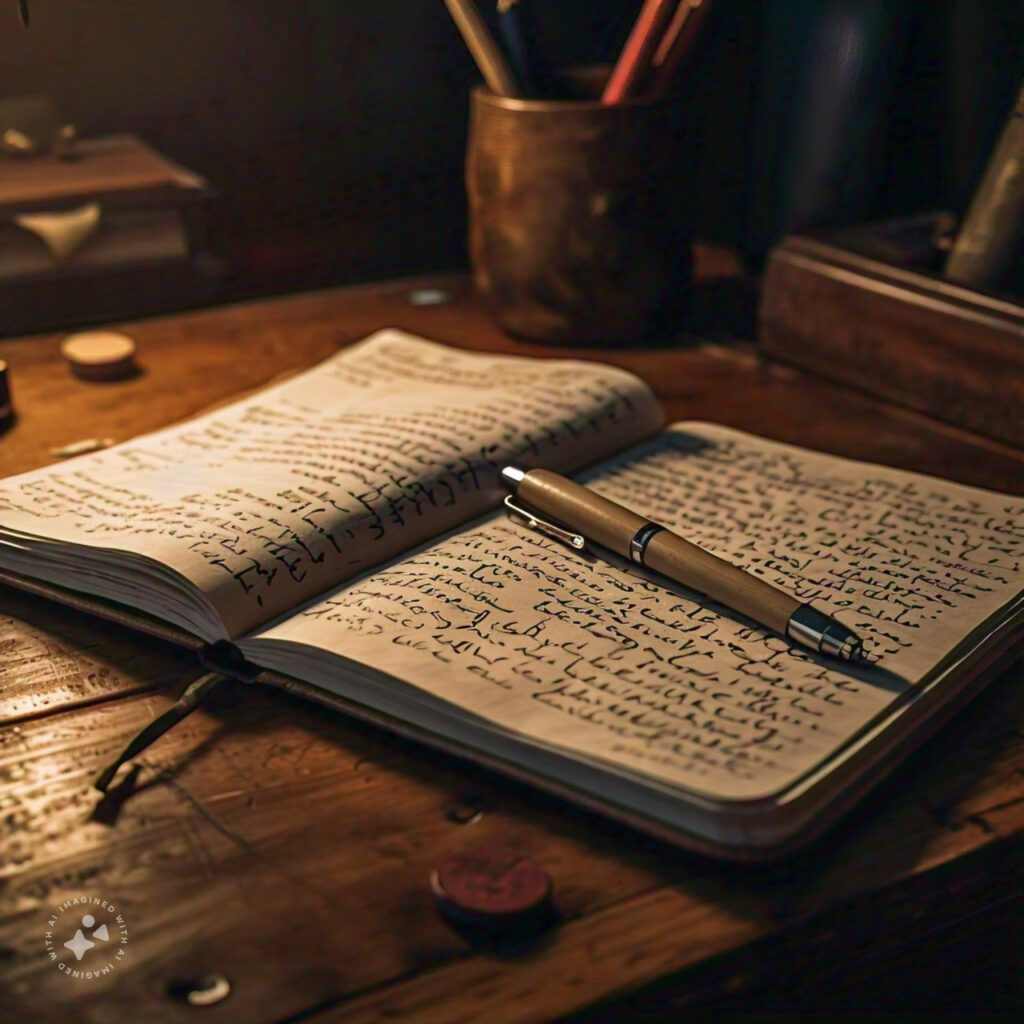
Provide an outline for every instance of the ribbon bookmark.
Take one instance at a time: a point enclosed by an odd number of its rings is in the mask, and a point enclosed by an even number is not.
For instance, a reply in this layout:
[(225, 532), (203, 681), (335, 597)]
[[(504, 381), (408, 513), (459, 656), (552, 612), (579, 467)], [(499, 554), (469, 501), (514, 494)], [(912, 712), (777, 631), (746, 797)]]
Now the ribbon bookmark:
[(151, 744), (194, 710), (205, 699), (218, 683), (230, 677), (221, 672), (214, 671), (206, 673), (191, 683), (173, 706), (150, 723), (133, 738), (122, 752), (95, 780), (94, 787), (105, 794), (121, 766)]

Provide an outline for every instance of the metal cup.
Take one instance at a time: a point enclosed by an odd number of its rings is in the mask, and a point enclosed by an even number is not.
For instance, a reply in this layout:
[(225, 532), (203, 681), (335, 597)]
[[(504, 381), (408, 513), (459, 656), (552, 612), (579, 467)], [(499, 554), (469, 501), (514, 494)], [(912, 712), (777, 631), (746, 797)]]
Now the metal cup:
[(669, 325), (684, 300), (691, 273), (691, 239), (675, 99), (639, 100), (608, 107), (598, 101), (608, 69), (589, 69), (564, 76), (559, 99), (529, 100), (500, 97), (481, 86), (472, 91), (466, 177), (469, 202), (470, 256), (476, 284), (498, 324), (512, 334), (559, 344), (604, 345), (626, 344)]

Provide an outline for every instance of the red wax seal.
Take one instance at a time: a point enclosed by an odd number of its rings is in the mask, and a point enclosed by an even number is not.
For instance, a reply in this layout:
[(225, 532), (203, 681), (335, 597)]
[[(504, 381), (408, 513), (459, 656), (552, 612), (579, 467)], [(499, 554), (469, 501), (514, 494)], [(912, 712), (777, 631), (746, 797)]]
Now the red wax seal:
[(431, 886), (440, 908), (449, 917), (465, 925), (506, 928), (543, 922), (549, 908), (552, 886), (550, 878), (533, 858), (513, 851), (486, 849), (475, 849), (456, 854), (445, 861), (431, 874)]

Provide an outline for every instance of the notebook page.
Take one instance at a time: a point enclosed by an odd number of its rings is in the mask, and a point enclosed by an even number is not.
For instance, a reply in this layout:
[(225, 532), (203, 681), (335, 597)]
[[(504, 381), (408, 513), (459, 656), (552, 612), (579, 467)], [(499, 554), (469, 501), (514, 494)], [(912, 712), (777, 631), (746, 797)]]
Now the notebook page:
[(30, 548), (33, 537), (148, 556), (179, 572), (209, 596), (231, 636), (237, 636), (366, 568), (477, 516), (501, 499), (497, 470), (509, 459), (579, 468), (651, 434), (660, 426), (661, 412), (651, 392), (638, 378), (614, 368), (577, 362), (532, 360), (464, 353), (392, 330), (384, 331), (282, 385), (188, 423), (63, 464), (11, 478), (0, 485), (0, 534), (48, 558), (52, 544)]
[(587, 556), (499, 517), (456, 533), (343, 588), (261, 635), (260, 654), (267, 655), (266, 638), (288, 640), (353, 658), (496, 724), (547, 744), (722, 799), (755, 798), (775, 793), (811, 769), (927, 674), (966, 634), (995, 614), (1024, 589), (1024, 500), (807, 452), (707, 424), (683, 425), (598, 473), (591, 486), (837, 617), (862, 635), (873, 667), (854, 673), (836, 661), (811, 654), (621, 560)]

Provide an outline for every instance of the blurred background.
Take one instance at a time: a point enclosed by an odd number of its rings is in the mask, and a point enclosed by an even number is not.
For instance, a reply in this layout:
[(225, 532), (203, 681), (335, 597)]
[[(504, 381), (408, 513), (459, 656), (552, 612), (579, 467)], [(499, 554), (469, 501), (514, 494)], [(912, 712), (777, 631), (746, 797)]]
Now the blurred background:
[[(480, 77), (441, 0), (206, 0), (202, 3), (30, 0), (31, 28), (20, 28), (15, 2), (0, 3), (0, 98), (46, 92), (83, 137), (129, 132), (206, 178), (219, 194), (212, 226), (225, 269), (221, 299), (464, 266), (466, 226), (463, 178), (468, 90)], [(1024, 5), (993, 0), (719, 0), (696, 58), (687, 72), (681, 125), (690, 155), (679, 167), (679, 187), (695, 197), (696, 235), (737, 248), (756, 267), (784, 231), (812, 224), (851, 223), (934, 208), (963, 211), (1018, 88), (1024, 50)], [(609, 61), (619, 51), (640, 0), (535, 0), (531, 8), (539, 52), (549, 66)]]

